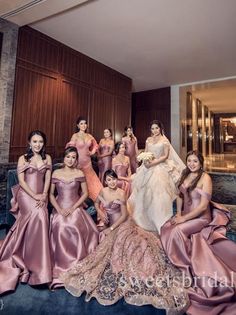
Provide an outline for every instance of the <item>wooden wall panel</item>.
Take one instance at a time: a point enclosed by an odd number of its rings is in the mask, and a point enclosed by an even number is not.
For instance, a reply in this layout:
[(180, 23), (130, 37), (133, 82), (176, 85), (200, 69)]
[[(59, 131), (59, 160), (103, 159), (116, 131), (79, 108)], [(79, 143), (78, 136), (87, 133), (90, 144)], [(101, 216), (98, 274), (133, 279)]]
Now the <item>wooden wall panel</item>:
[(28, 133), (33, 129), (41, 129), (46, 133), (48, 140), (47, 151), (55, 158), (61, 157), (65, 145), (70, 139), (75, 130), (75, 121), (80, 114), (87, 117), (91, 133), (99, 140), (103, 135), (104, 128), (117, 129), (118, 134), (131, 119), (131, 93), (132, 83), (131, 79), (100, 63), (56, 41), (41, 33), (27, 26), (20, 28), (18, 46), (14, 100), (10, 152), (10, 161), (16, 161), (19, 155), (24, 152)]
[(93, 134), (97, 141), (99, 141), (103, 136), (103, 132), (105, 128), (110, 128), (114, 131), (114, 122), (115, 116), (114, 118), (115, 99), (114, 95), (108, 93), (102, 90), (96, 89), (94, 89), (92, 93), (92, 98), (89, 118), (90, 116), (89, 123), (89, 131)]
[(52, 155), (54, 152), (53, 148), (54, 140), (54, 125), (55, 117), (54, 113), (56, 101), (57, 79), (28, 69), (20, 68), (17, 69), (16, 82), (16, 90), (13, 117), (15, 118), (12, 125), (11, 146), (11, 161), (16, 154), (18, 154), (19, 150), (24, 151), (26, 143), (26, 135), (31, 131), (37, 129), (44, 131), (47, 135), (47, 143), (48, 147), (51, 147), (50, 152)]
[(92, 72), (93, 68), (92, 59), (89, 58), (81, 54), (80, 53), (65, 46), (62, 46), (61, 52), (62, 56), (62, 61), (60, 65), (59, 64), (60, 70), (60, 71), (64, 76), (68, 77), (85, 82), (91, 82), (92, 78)]
[(127, 125), (130, 125), (131, 121), (129, 103), (130, 105), (130, 100), (126, 98), (118, 97), (116, 98), (115, 117), (115, 129), (114, 138), (115, 142), (116, 142), (120, 141), (123, 135), (124, 129)]
[(57, 119), (55, 125), (56, 125), (55, 134), (55, 157), (58, 158), (60, 157), (65, 147), (65, 145), (70, 139), (76, 128), (76, 121), (78, 116), (88, 117), (88, 111), (90, 99), (90, 88), (81, 84), (77, 82), (66, 80), (61, 80), (60, 93), (61, 96), (58, 100), (56, 114)]
[(166, 136), (170, 139), (170, 128), (171, 124), (170, 107), (171, 103), (170, 94), (170, 87), (135, 93), (134, 92), (132, 98), (132, 123), (135, 133), (135, 134), (138, 139), (140, 148), (144, 148), (146, 139), (150, 134), (150, 122), (155, 119), (159, 120), (163, 123), (165, 131)]
[(43, 34), (32, 29), (28, 27), (24, 27), (23, 30), (19, 32), (19, 39), (18, 44), (17, 59), (20, 59), (49, 70), (57, 72), (58, 71), (59, 57), (59, 51), (60, 47), (57, 42)]

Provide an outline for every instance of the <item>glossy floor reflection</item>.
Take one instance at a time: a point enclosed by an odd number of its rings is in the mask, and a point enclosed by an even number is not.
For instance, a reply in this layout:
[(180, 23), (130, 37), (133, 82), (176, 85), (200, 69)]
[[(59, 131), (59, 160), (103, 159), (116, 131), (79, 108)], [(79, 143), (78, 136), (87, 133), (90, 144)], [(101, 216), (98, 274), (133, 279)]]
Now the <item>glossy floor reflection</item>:
[(236, 154), (214, 154), (212, 155), (207, 157), (206, 156), (204, 165), (206, 171), (216, 172), (231, 173), (236, 173)]

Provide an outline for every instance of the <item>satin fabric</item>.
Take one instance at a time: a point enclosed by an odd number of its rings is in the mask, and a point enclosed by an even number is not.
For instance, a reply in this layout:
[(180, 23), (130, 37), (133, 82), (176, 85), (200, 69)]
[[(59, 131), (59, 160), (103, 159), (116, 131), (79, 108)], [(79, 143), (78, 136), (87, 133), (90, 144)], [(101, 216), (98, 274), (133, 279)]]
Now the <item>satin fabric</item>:
[(137, 139), (135, 138), (131, 139), (127, 137), (123, 137), (122, 140), (122, 141), (125, 145), (126, 146), (125, 155), (129, 157), (130, 159), (131, 174), (135, 173), (138, 166), (137, 162), (137, 158), (136, 149)]
[[(181, 272), (174, 267), (168, 260), (162, 248), (160, 240), (157, 234), (151, 232), (145, 231), (136, 225), (132, 219), (127, 220), (106, 236), (103, 235), (103, 239), (94, 252), (76, 265), (66, 272), (61, 274), (61, 278), (65, 285), (66, 290), (75, 296), (80, 296), (85, 290), (87, 302), (94, 296), (101, 305), (112, 305), (123, 297), (128, 304), (140, 305), (151, 304), (155, 307), (168, 309), (168, 314), (182, 314), (188, 305), (189, 300), (181, 281)], [(99, 196), (101, 202), (108, 215), (109, 223), (110, 226), (116, 222), (121, 216), (121, 208), (122, 202), (118, 200), (107, 202)], [(152, 283), (147, 282), (148, 280), (154, 278)], [(162, 283), (157, 284), (158, 278)]]
[[(128, 172), (129, 164), (125, 163), (123, 164), (119, 163), (115, 164), (113, 162), (113, 169), (119, 177), (126, 177), (128, 176)], [(125, 194), (127, 198), (129, 197), (131, 190), (131, 186), (130, 181), (122, 180), (123, 179), (118, 179), (117, 184), (117, 186), (125, 191)]]
[[(112, 165), (112, 156), (110, 155), (108, 156), (104, 156), (106, 157), (99, 158), (98, 162), (99, 172), (99, 178), (101, 182), (102, 183), (103, 183), (103, 179), (105, 171), (109, 169), (111, 169)], [(100, 154), (104, 154), (108, 153), (111, 147), (109, 145), (103, 144), (99, 146), (99, 148)]]
[[(95, 224), (90, 216), (82, 207), (78, 207), (74, 212), (65, 217), (53, 209), (50, 221), (50, 235), (51, 253), (52, 261), (53, 279), (50, 287), (53, 288), (59, 287), (63, 285), (58, 278), (60, 273), (69, 269), (72, 265), (85, 257), (89, 254), (94, 251), (98, 243), (98, 237), (99, 233)], [(85, 177), (79, 177), (69, 181), (65, 181), (61, 179), (52, 178), (52, 183), (55, 183), (57, 194), (57, 202), (62, 209), (69, 209), (77, 202), (80, 197), (79, 193), (81, 182), (85, 181)]]
[[(36, 208), (36, 201), (30, 196), (17, 184), (13, 189), (12, 212), (16, 219), (15, 223), (11, 228), (1, 246), (0, 251), (0, 293), (15, 289), (18, 281), (27, 283), (31, 285), (37, 285), (50, 282), (52, 278), (51, 271), (51, 266), (48, 229), (48, 211), (46, 205), (41, 208)], [(18, 174), (25, 171), (25, 180), (29, 187), (35, 194), (39, 194), (43, 193), (44, 185), (44, 178), (46, 170), (52, 168), (46, 162), (39, 168), (27, 162), (23, 167), (18, 168)]]
[[(188, 291), (191, 303), (191, 305), (187, 311), (187, 315), (204, 315), (208, 314), (215, 315), (219, 314), (232, 315), (236, 315), (236, 244), (226, 238), (226, 226), (229, 220), (230, 215), (229, 211), (222, 206), (212, 202), (205, 211), (200, 216), (196, 218), (177, 225), (172, 225), (169, 220), (161, 229), (161, 240), (164, 248), (169, 258), (173, 264), (181, 269), (185, 274), (189, 287)], [(181, 190), (184, 196), (183, 214), (190, 212), (198, 206), (201, 200), (201, 196), (205, 196), (208, 200), (212, 197), (197, 187), (191, 192), (192, 204), (187, 193), (187, 188), (182, 185)]]
[[(143, 163), (137, 170), (136, 174), (132, 175), (132, 181), (131, 188), (132, 192), (128, 201), (129, 208), (133, 214), (133, 218), (138, 225), (147, 230), (160, 232), (161, 227), (173, 214), (173, 202), (177, 195), (175, 184), (181, 176), (182, 171), (185, 167), (184, 163), (180, 160), (172, 160), (169, 156), (166, 160), (147, 169)], [(162, 137), (164, 138), (156, 143), (146, 142), (147, 151), (153, 153), (154, 157), (157, 159), (161, 158), (165, 152), (165, 146), (167, 146), (170, 152), (174, 151), (166, 137)]]
[(84, 173), (86, 180), (88, 189), (89, 197), (94, 201), (95, 201), (100, 191), (103, 187), (102, 184), (93, 169), (91, 161), (90, 152), (93, 148), (98, 148), (98, 145), (95, 139), (92, 136), (92, 138), (86, 141), (81, 140), (77, 139), (76, 141), (70, 141), (65, 147), (74, 146), (78, 149), (79, 159), (78, 168), (82, 170)]

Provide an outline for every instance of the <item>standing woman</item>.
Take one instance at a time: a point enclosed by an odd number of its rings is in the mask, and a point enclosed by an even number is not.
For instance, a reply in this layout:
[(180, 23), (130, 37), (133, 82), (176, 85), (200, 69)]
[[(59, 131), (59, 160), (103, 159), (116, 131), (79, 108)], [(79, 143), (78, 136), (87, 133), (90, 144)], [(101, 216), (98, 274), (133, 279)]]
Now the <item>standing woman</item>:
[(226, 226), (229, 221), (230, 212), (222, 206), (214, 203), (210, 203), (212, 191), (212, 182), (210, 176), (204, 172), (203, 167), (204, 160), (202, 155), (196, 151), (190, 151), (186, 157), (187, 166), (182, 175), (178, 185), (180, 193), (177, 199), (177, 214), (161, 228), (161, 238), (163, 246), (171, 262), (182, 270), (191, 285), (188, 290), (191, 304), (186, 314), (192, 315), (197, 314), (201, 315), (214, 314), (236, 314), (236, 244), (226, 238)]
[[(76, 147), (68, 147), (64, 153), (64, 163), (62, 168), (54, 171), (52, 175), (52, 182), (50, 192), (50, 201), (54, 208), (51, 215), (50, 234), (52, 257), (53, 280), (51, 284), (51, 288), (62, 286), (62, 284), (58, 278), (60, 273), (67, 270), (73, 263), (82, 259), (93, 251), (96, 247), (98, 243), (98, 231), (96, 226), (89, 214), (81, 207), (88, 195), (87, 191), (87, 187), (84, 175), (82, 171), (76, 168), (76, 166), (78, 159), (78, 153)], [(55, 197), (55, 189), (57, 192), (57, 197)]]
[(118, 187), (124, 190), (126, 194), (126, 197), (128, 197), (130, 193), (130, 179), (131, 175), (130, 162), (129, 157), (125, 155), (125, 151), (126, 149), (125, 144), (121, 143), (123, 142), (117, 142), (115, 146), (115, 151), (116, 155), (112, 160), (112, 168), (116, 173), (118, 176), (118, 181), (117, 183)]
[(91, 161), (91, 156), (95, 154), (98, 148), (98, 145), (96, 141), (93, 136), (87, 133), (87, 120), (80, 116), (78, 118), (76, 123), (77, 127), (77, 132), (73, 134), (71, 139), (69, 143), (67, 143), (66, 147), (70, 146), (74, 146), (78, 149), (79, 159), (78, 168), (82, 170), (85, 176), (87, 184), (89, 197), (94, 201), (95, 201), (99, 193), (102, 188), (102, 185), (94, 170), (93, 169)]
[(124, 130), (124, 135), (122, 139), (122, 142), (125, 144), (126, 148), (125, 154), (129, 157), (130, 161), (130, 165), (132, 174), (135, 173), (138, 166), (137, 163), (138, 147), (137, 143), (137, 139), (134, 135), (133, 132), (133, 128), (130, 126), (126, 126)]
[(37, 285), (51, 282), (51, 267), (48, 232), (48, 221), (47, 198), (51, 175), (51, 157), (45, 153), (46, 135), (42, 132), (37, 130), (31, 132), (28, 137), (28, 147), (26, 153), (19, 158), (17, 168), (17, 172), (19, 181), (19, 185), (15, 186), (13, 192), (13, 207), (11, 210), (16, 218), (15, 223), (8, 233), (0, 249), (0, 293), (15, 289), (18, 281), (33, 285)]
[(114, 141), (112, 138), (112, 133), (111, 129), (106, 128), (105, 130), (104, 128), (104, 138), (100, 140), (99, 145), (98, 152), (98, 156), (99, 178), (101, 182), (102, 184), (103, 182), (103, 177), (106, 170), (111, 169), (112, 163), (112, 155), (114, 148)]
[(128, 201), (130, 210), (134, 210), (133, 215), (134, 219), (138, 225), (147, 230), (154, 231), (160, 231), (161, 226), (173, 215), (172, 205), (177, 195), (175, 184), (180, 177), (181, 173), (185, 166), (172, 147), (169, 141), (164, 135), (163, 126), (160, 121), (155, 120), (150, 124), (151, 136), (147, 138), (146, 143), (145, 151), (152, 155), (152, 160), (146, 160), (137, 170), (132, 179), (132, 193)]

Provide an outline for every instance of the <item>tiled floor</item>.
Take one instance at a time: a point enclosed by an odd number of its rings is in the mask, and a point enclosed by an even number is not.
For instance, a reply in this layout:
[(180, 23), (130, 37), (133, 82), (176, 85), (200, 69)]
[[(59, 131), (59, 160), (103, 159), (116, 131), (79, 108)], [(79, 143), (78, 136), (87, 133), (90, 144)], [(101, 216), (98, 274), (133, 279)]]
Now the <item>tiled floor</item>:
[(236, 154), (215, 154), (205, 158), (205, 162), (204, 167), (205, 165), (205, 170), (213, 172), (233, 173), (236, 173)]

